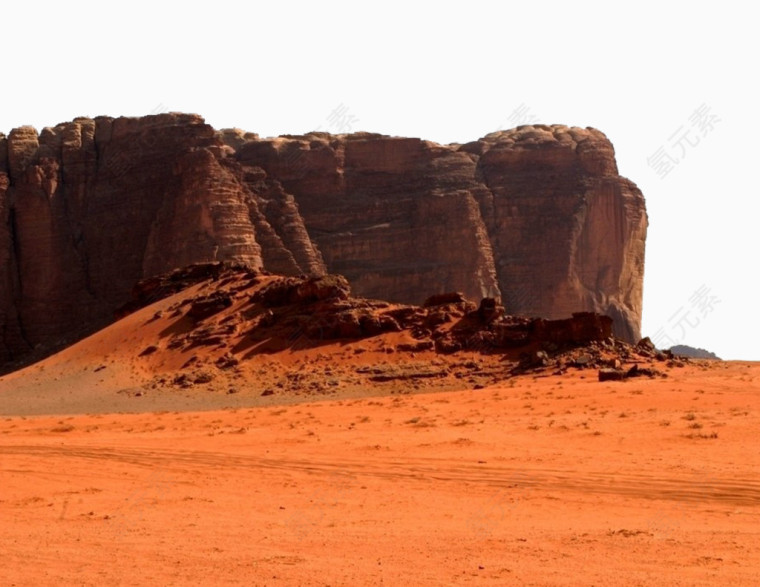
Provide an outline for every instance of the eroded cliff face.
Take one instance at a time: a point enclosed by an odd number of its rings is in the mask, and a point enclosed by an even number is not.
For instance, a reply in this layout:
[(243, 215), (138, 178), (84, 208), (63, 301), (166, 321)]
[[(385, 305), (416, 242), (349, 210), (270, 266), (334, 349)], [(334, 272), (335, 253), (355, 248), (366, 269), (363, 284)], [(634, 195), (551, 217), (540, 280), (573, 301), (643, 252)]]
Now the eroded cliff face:
[(215, 131), (197, 115), (165, 114), (140, 118), (83, 118), (38, 132), (27, 126), (0, 137), (0, 362), (15, 359), (34, 348), (74, 339), (108, 322), (139, 279), (197, 262), (234, 261), (285, 275), (339, 273), (348, 277), (357, 295), (418, 304), (430, 294), (458, 290), (473, 299), (501, 296), (508, 312), (560, 319), (580, 310), (610, 314), (617, 335), (629, 340), (639, 337), (646, 216), (643, 197), (635, 185), (618, 175), (611, 143), (598, 130), (550, 126), (529, 126), (490, 135), (467, 145), (443, 146), (426, 141), (361, 133), (336, 136), (321, 133), (265, 139), (237, 130)]
[(579, 129), (555, 125), (523, 127), (503, 133), (493, 134), (461, 148), (478, 156), (478, 175), (489, 189), (480, 201), (495, 255), (496, 268), (505, 306), (513, 313), (559, 319), (581, 308), (606, 314), (613, 318), (615, 332), (618, 337), (634, 342), (640, 338), (641, 305), (647, 220), (643, 196), (633, 183), (619, 176), (612, 146), (602, 133), (594, 129)]
[(475, 300), (500, 293), (489, 239), (476, 197), (478, 191), (486, 189), (474, 181), (477, 167), (473, 158), (454, 149), (419, 140), (360, 134), (335, 137), (320, 133), (303, 137), (292, 137), (249, 141), (239, 148), (235, 157), (245, 169), (263, 169), (267, 176), (276, 178), (284, 191), (294, 196), (311, 238), (318, 245), (329, 271), (345, 275), (359, 295), (401, 302), (419, 303), (431, 292), (459, 290)]
[(306, 136), (232, 142), (240, 165), (260, 167), (295, 197), (312, 239), (319, 245), (329, 271), (347, 276), (358, 294), (415, 304), (427, 293), (458, 290), (472, 299), (500, 295), (509, 313), (558, 319), (583, 309), (611, 315), (617, 336), (633, 342), (639, 339), (645, 241), (647, 220), (643, 196), (633, 183), (619, 176), (611, 143), (599, 130), (539, 125), (492, 134), (470, 144), (443, 146), (417, 139), (393, 138), (363, 133), (336, 137), (319, 132)]

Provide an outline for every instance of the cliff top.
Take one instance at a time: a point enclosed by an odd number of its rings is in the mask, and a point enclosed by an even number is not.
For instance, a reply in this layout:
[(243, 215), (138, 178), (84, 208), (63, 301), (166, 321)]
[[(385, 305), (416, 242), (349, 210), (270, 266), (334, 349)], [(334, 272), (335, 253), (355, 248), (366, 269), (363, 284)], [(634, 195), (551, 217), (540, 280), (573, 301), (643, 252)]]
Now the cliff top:
[[(533, 124), (518, 126), (514, 128), (492, 132), (470, 143), (453, 143), (443, 144), (416, 137), (406, 137), (363, 131), (333, 134), (325, 131), (312, 131), (301, 134), (284, 134), (276, 136), (262, 137), (257, 133), (237, 128), (223, 128), (217, 131), (227, 144), (255, 140), (276, 142), (285, 140), (330, 142), (336, 139), (347, 141), (382, 139), (417, 141), (434, 147), (461, 148), (474, 143), (499, 144), (507, 146), (544, 146), (551, 143), (574, 148), (584, 141), (590, 140), (610, 143), (604, 133), (592, 127), (585, 128), (558, 124)], [(39, 133), (33, 125), (25, 125), (12, 129), (7, 136), (0, 131), (0, 140), (27, 138), (61, 134), (73, 126), (106, 126), (116, 128), (122, 132), (145, 130), (178, 125), (207, 125), (205, 119), (200, 114), (176, 112), (171, 112), (136, 117), (115, 117), (103, 115), (94, 117), (77, 117), (72, 120), (43, 128)]]

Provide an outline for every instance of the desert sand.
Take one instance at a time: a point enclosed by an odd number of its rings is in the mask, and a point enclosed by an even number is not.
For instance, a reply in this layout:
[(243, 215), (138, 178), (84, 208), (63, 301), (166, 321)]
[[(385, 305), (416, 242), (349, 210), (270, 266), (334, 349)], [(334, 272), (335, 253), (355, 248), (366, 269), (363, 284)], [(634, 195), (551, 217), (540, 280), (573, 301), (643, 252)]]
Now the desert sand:
[[(512, 377), (502, 354), (397, 352), (406, 333), (391, 333), (354, 342), (338, 341), (252, 354), (246, 345), (240, 364), (227, 368), (225, 350), (203, 345), (171, 348), (188, 321), (172, 309), (176, 296), (143, 309), (42, 362), (0, 378), (0, 577), (2, 585), (463, 585), (756, 585), (760, 570), (760, 411), (760, 363), (651, 361), (663, 375), (600, 383), (593, 368), (544, 369)], [(160, 349), (145, 351), (156, 340)]]
[(760, 569), (760, 455), (757, 438), (760, 364), (723, 362), (669, 369), (667, 378), (599, 383), (588, 370), (546, 377), (523, 376), (481, 389), (328, 400), (199, 412), (185, 411), (2, 418), (0, 429), (3, 585), (115, 584), (387, 585), (753, 585)]

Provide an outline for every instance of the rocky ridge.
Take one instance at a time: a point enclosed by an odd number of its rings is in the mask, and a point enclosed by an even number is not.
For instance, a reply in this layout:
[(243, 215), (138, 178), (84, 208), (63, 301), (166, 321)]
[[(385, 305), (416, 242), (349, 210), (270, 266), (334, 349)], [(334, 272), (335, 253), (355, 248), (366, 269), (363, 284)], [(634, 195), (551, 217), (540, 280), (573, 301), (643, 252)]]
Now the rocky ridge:
[[(572, 318), (552, 321), (509, 316), (496, 301), (488, 297), (478, 305), (458, 293), (431, 296), (423, 306), (402, 305), (352, 296), (348, 282), (342, 276), (286, 277), (224, 264), (196, 265), (138, 285), (125, 312), (137, 310), (164, 297), (175, 295), (172, 305), (152, 317), (151, 326), (165, 334), (139, 352), (139, 358), (153, 366), (148, 371), (157, 375), (139, 394), (155, 386), (187, 388), (203, 386), (217, 380), (225, 382), (262, 362), (251, 360), (255, 357), (318, 354), (308, 369), (288, 370), (282, 380), (261, 390), (264, 396), (287, 391), (294, 393), (330, 393), (331, 385), (400, 384), (410, 391), (429, 381), (464, 380), (474, 385), (485, 385), (518, 375), (563, 374), (569, 369), (599, 370), (599, 380), (620, 380), (637, 376), (661, 376), (651, 362), (667, 362), (670, 367), (685, 360), (656, 350), (646, 338), (634, 346), (611, 336), (611, 318), (592, 313), (576, 313)], [(336, 342), (360, 355), (374, 355), (349, 372), (318, 350), (333, 347)], [(161, 366), (173, 363), (172, 357), (183, 357), (180, 368), (163, 373)], [(395, 357), (390, 363), (377, 358), (378, 353)], [(240, 375), (242, 382), (251, 378)]]
[(230, 261), (288, 276), (340, 273), (348, 278), (359, 295), (401, 303), (419, 303), (431, 292), (461, 291), (469, 299), (499, 298), (510, 314), (559, 319), (584, 311), (611, 315), (616, 336), (634, 342), (639, 336), (646, 215), (643, 198), (634, 184), (618, 175), (612, 146), (599, 130), (537, 125), (496, 133), (469, 144), (444, 146), (422, 140), (363, 133), (336, 136), (320, 133), (264, 139), (238, 130), (216, 131), (196, 115), (171, 113), (139, 118), (82, 118), (37, 132), (31, 127), (18, 128), (0, 140), (0, 361), (16, 360), (36, 348), (50, 348), (80, 337), (112, 321), (113, 310), (126, 302), (136, 281), (197, 262)]
[(670, 348), (671, 352), (682, 356), (700, 359), (722, 360), (715, 353), (701, 348), (697, 348), (687, 345), (676, 345)]

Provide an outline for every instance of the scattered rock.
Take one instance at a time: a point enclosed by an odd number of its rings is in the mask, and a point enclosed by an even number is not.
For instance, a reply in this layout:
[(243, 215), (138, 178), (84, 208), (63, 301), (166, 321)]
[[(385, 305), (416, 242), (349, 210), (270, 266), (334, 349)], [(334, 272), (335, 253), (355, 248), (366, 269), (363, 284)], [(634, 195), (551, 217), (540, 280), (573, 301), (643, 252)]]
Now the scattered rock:
[(652, 368), (640, 367), (637, 365), (633, 365), (626, 374), (627, 377), (636, 377), (641, 376), (656, 377), (662, 374), (657, 370)]
[[(116, 318), (121, 318), (135, 311), (188, 288), (203, 281), (217, 279), (223, 271), (243, 272), (248, 279), (254, 278), (257, 274), (251, 267), (243, 263), (219, 262), (217, 263), (200, 263), (192, 264), (180, 269), (138, 281), (132, 289), (131, 301), (124, 305), (115, 312)], [(159, 318), (164, 314), (160, 311), (153, 315), (154, 320)]]
[(611, 368), (604, 368), (599, 370), (598, 377), (600, 382), (609, 381), (621, 381), (625, 379), (627, 375), (625, 371), (621, 369)]
[(193, 383), (198, 384), (202, 384), (211, 382), (214, 378), (214, 374), (207, 372), (201, 372), (196, 374), (193, 380)]
[(500, 317), (504, 314), (504, 308), (497, 299), (488, 297), (482, 299), (477, 312), (481, 321), (485, 323), (489, 323)]
[(263, 304), (268, 307), (277, 307), (292, 304), (307, 304), (319, 301), (332, 299), (339, 300), (347, 300), (350, 294), (350, 286), (344, 277), (337, 275), (327, 275), (321, 277), (303, 278), (280, 278), (258, 292), (253, 296), (252, 300)]
[(172, 384), (183, 388), (187, 388), (192, 387), (193, 384), (191, 378), (186, 374), (181, 374), (174, 377), (172, 381)]
[(215, 361), (215, 364), (218, 368), (223, 370), (228, 369), (235, 367), (239, 365), (239, 360), (230, 353), (227, 353)]
[(605, 361), (612, 369), (621, 369), (622, 367), (622, 363), (620, 359), (616, 357)]
[(150, 355), (154, 353), (158, 350), (159, 347), (155, 345), (150, 345), (144, 349), (139, 355), (141, 357)]
[(447, 370), (436, 369), (425, 365), (401, 365), (394, 367), (390, 367), (386, 369), (373, 369), (374, 374), (369, 377), (370, 381), (376, 382), (405, 381), (419, 379), (436, 378), (443, 377), (447, 374)]
[(200, 296), (192, 300), (187, 315), (196, 320), (203, 320), (232, 306), (233, 300), (229, 293), (225, 292), (216, 292), (206, 296)]
[(592, 363), (593, 357), (587, 354), (584, 354), (577, 357), (574, 361), (574, 365), (578, 367), (585, 367)]
[(531, 357), (531, 361), (532, 365), (547, 366), (550, 362), (548, 354), (544, 351), (539, 350), (534, 352)]
[(427, 298), (423, 304), (424, 308), (453, 304), (463, 304), (467, 302), (467, 300), (462, 292), (452, 292), (433, 295)]
[(431, 350), (435, 347), (433, 341), (420, 341), (413, 343), (402, 343), (397, 346), (397, 350), (403, 352), (419, 352)]

